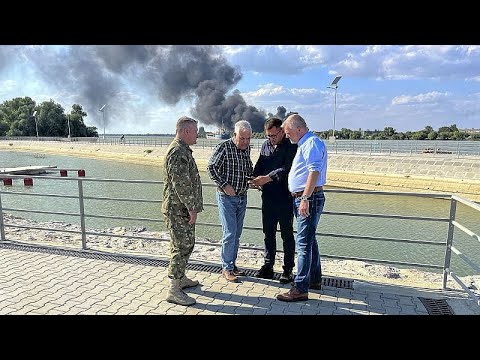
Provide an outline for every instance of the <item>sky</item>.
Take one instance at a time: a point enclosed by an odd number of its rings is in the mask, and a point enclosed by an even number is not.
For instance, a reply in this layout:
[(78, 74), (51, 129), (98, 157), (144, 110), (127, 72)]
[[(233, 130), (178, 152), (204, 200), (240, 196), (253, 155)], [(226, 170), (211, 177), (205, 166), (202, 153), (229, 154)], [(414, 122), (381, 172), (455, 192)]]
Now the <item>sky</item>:
[[(245, 119), (255, 125), (254, 129), (261, 129), (265, 115), (297, 111), (306, 121), (311, 130), (320, 131), (332, 129), (335, 109), (335, 90), (328, 87), (336, 75), (341, 75), (336, 94), (335, 130), (343, 128), (370, 130), (392, 127), (398, 131), (419, 130), (431, 125), (434, 129), (455, 124), (460, 128), (480, 128), (480, 46), (474, 45), (279, 45), (192, 46), (112, 45), (1, 45), (0, 50), (0, 103), (18, 97), (30, 96), (37, 104), (51, 100), (61, 104), (68, 113), (73, 104), (80, 104), (88, 115), (84, 120), (87, 126), (96, 126), (99, 133), (132, 134), (174, 133), (176, 119), (185, 115), (196, 118), (208, 132), (223, 126), (230, 130), (236, 120)], [(98, 111), (106, 103), (106, 112)]]

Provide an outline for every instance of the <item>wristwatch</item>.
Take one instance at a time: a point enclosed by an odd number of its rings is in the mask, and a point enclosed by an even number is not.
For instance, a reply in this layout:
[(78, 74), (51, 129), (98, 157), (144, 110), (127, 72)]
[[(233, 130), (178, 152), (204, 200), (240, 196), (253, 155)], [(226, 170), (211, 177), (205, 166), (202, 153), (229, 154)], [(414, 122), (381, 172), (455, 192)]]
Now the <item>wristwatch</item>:
[(308, 202), (309, 196), (303, 195), (298, 198), (302, 201), (303, 200), (307, 200)]

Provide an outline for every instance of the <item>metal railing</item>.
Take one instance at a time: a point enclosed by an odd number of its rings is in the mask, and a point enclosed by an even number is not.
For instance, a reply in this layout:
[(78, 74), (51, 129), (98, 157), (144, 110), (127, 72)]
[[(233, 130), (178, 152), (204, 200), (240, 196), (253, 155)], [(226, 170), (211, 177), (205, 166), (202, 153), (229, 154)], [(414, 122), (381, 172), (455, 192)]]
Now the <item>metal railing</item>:
[(460, 202), (477, 211), (480, 213), (480, 205), (471, 201), (452, 194), (451, 199), (448, 234), (445, 255), (445, 260), (443, 272), (443, 288), (445, 289), (449, 274), (471, 297), (475, 298), (480, 306), (480, 297), (477, 296), (450, 268), (450, 262), (452, 252), (458, 256), (473, 269), (480, 273), (480, 267), (471, 259), (453, 246), (453, 241), (454, 229), (457, 228), (476, 240), (480, 242), (480, 237), (465, 226), (456, 221), (456, 212), (457, 202)]
[[(85, 218), (94, 218), (149, 222), (163, 222), (162, 218), (151, 218), (101, 215), (89, 214), (85, 212), (85, 201), (93, 200), (104, 201), (113, 201), (137, 203), (150, 203), (161, 204), (161, 200), (126, 198), (98, 196), (85, 196), (83, 186), (85, 182), (144, 184), (161, 185), (164, 181), (142, 180), (105, 179), (75, 177), (36, 176), (15, 175), (0, 175), (0, 179), (7, 178), (25, 178), (40, 179), (44, 181), (76, 181), (78, 186), (78, 194), (70, 195), (35, 193), (28, 193), (0, 190), (0, 241), (6, 241), (5, 229), (6, 227), (74, 233), (81, 235), (82, 250), (87, 250), (87, 235), (102, 236), (160, 241), (167, 241), (169, 240), (152, 237), (136, 236), (90, 231), (86, 227)], [(480, 205), (455, 195), (434, 193), (396, 192), (335, 189), (325, 189), (325, 192), (348, 194), (365, 194), (379, 196), (385, 195), (392, 196), (406, 196), (430, 198), (441, 198), (450, 200), (450, 213), (448, 217), (437, 217), (411, 216), (391, 214), (380, 214), (328, 211), (324, 211), (322, 215), (337, 216), (346, 216), (366, 218), (376, 218), (438, 222), (448, 223), (448, 231), (445, 242), (399, 238), (395, 238), (319, 232), (315, 235), (328, 237), (403, 243), (420, 244), (436, 247), (446, 247), (443, 265), (400, 261), (322, 254), (322, 257), (343, 260), (353, 260), (384, 264), (407, 266), (418, 268), (429, 268), (443, 271), (443, 289), (446, 289), (448, 274), (471, 296), (480, 304), (480, 298), (450, 269), (452, 252), (473, 269), (480, 273), (480, 266), (453, 246), (454, 234), (454, 228), (461, 230), (471, 237), (480, 242), (479, 236), (462, 224), (456, 219), (456, 206), (458, 201), (480, 213)], [(78, 199), (79, 207), (78, 213), (69, 212), (34, 210), (4, 207), (2, 203), (2, 197), (4, 195), (51, 197), (66, 199)], [(71, 216), (80, 218), (80, 231), (32, 226), (8, 224), (4, 221), (4, 211)], [(221, 228), (220, 224), (201, 222), (196, 222), (197, 226), (217, 227)], [(218, 243), (196, 241), (196, 244), (212, 246), (222, 246)], [(264, 250), (263, 247), (240, 246), (240, 248), (251, 250)], [(262, 227), (250, 226), (244, 226), (244, 229), (262, 231)], [(246, 206), (249, 210), (261, 211), (261, 207), (255, 206)], [(214, 203), (203, 203), (207, 207), (219, 207)], [(213, 184), (203, 184), (204, 187), (217, 187)]]
[[(461, 157), (480, 156), (480, 141), (431, 140), (337, 140), (331, 143), (328, 139), (324, 141), (330, 153), (353, 154), (386, 155), (403, 155), (407, 156), (415, 154), (423, 154), (431, 156), (447, 156), (459, 158)], [(0, 141), (13, 141), (17, 140), (30, 141), (42, 141), (92, 143), (104, 145), (144, 146), (157, 147), (169, 146), (174, 136), (126, 136), (123, 140), (118, 137), (108, 136), (104, 139), (100, 137), (80, 137), (66, 138), (44, 137), (0, 137)], [(193, 148), (213, 149), (222, 140), (218, 139), (204, 138), (199, 138)], [(251, 143), (252, 149), (260, 150), (261, 146), (265, 139), (252, 138)]]
[(337, 140), (334, 142), (324, 141), (330, 153), (343, 153), (377, 155), (402, 155), (409, 156), (415, 154), (423, 154), (431, 156), (453, 157), (458, 158), (472, 156), (480, 156), (480, 141), (464, 141), (442, 140)]

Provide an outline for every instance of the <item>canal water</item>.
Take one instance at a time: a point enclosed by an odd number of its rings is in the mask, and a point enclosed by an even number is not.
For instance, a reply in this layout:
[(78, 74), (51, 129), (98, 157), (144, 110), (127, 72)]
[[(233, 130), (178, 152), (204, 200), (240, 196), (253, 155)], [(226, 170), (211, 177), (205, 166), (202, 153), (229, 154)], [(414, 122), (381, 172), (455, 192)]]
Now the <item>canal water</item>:
[[(323, 214), (317, 230), (322, 233), (354, 235), (434, 241), (445, 244), (449, 224), (441, 222), (357, 217)], [(138, 165), (112, 161), (44, 154), (7, 151), (0, 151), (0, 168), (34, 165), (55, 165), (59, 169), (84, 169), (88, 178), (143, 180), (163, 180), (161, 167)], [(449, 200), (403, 196), (333, 193), (327, 191), (324, 211), (435, 217), (448, 218), (450, 206)], [(443, 265), (445, 246), (435, 246), (343, 238), (331, 236), (320, 236), (319, 241), (322, 254)], [(163, 184), (129, 184), (94, 182), (84, 182), (84, 196), (95, 196), (117, 198), (160, 200), (162, 196)], [(135, 217), (161, 219), (160, 204), (136, 202), (85, 200), (85, 214)], [(4, 208), (67, 212), (78, 214), (79, 205), (77, 199), (70, 199), (2, 194), (2, 204)], [(25, 193), (78, 195), (77, 181), (57, 181), (45, 179), (34, 179), (34, 187), (24, 187), (22, 179), (15, 179), (11, 187), (0, 186), (1, 191), (12, 191)], [(152, 231), (164, 231), (164, 223), (157, 221), (134, 221), (86, 218), (86, 227), (100, 229), (119, 226), (134, 227), (143, 226)], [(454, 235), (454, 246), (480, 264), (480, 243), (456, 228)], [(480, 213), (462, 204), (457, 205), (457, 221), (480, 235)], [(39, 221), (59, 221), (79, 224), (79, 218), (74, 216), (10, 212), (16, 215)], [(209, 226), (197, 226), (197, 236), (217, 241), (221, 240), (221, 229)], [(240, 242), (263, 246), (263, 232), (255, 230), (244, 230)], [(198, 222), (219, 224), (217, 207), (206, 206), (204, 212), (199, 214)], [(456, 256), (452, 254), (452, 269), (461, 276), (474, 274), (473, 270)], [(244, 226), (261, 227), (261, 210), (248, 209)], [(248, 206), (261, 206), (260, 192), (251, 189), (248, 196)], [(215, 204), (214, 187), (204, 187), (204, 203)], [(202, 182), (211, 183), (206, 173), (202, 173)], [(282, 249), (279, 233), (277, 239), (278, 247)], [(76, 176), (76, 172), (70, 171), (68, 176)], [(59, 170), (51, 174), (59, 177)]]

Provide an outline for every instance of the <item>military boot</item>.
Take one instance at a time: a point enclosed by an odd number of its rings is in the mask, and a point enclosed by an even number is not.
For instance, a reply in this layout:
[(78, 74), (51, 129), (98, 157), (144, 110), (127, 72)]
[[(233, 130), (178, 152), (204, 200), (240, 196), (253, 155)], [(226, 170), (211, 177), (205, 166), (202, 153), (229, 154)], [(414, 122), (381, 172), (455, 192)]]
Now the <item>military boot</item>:
[(195, 298), (190, 297), (182, 291), (181, 284), (181, 279), (171, 279), (171, 283), (166, 300), (171, 303), (177, 304), (185, 306), (189, 306), (195, 304), (196, 302)]
[(185, 276), (181, 278), (181, 288), (184, 289), (186, 288), (195, 287), (199, 285), (199, 281), (189, 279), (185, 274)]

